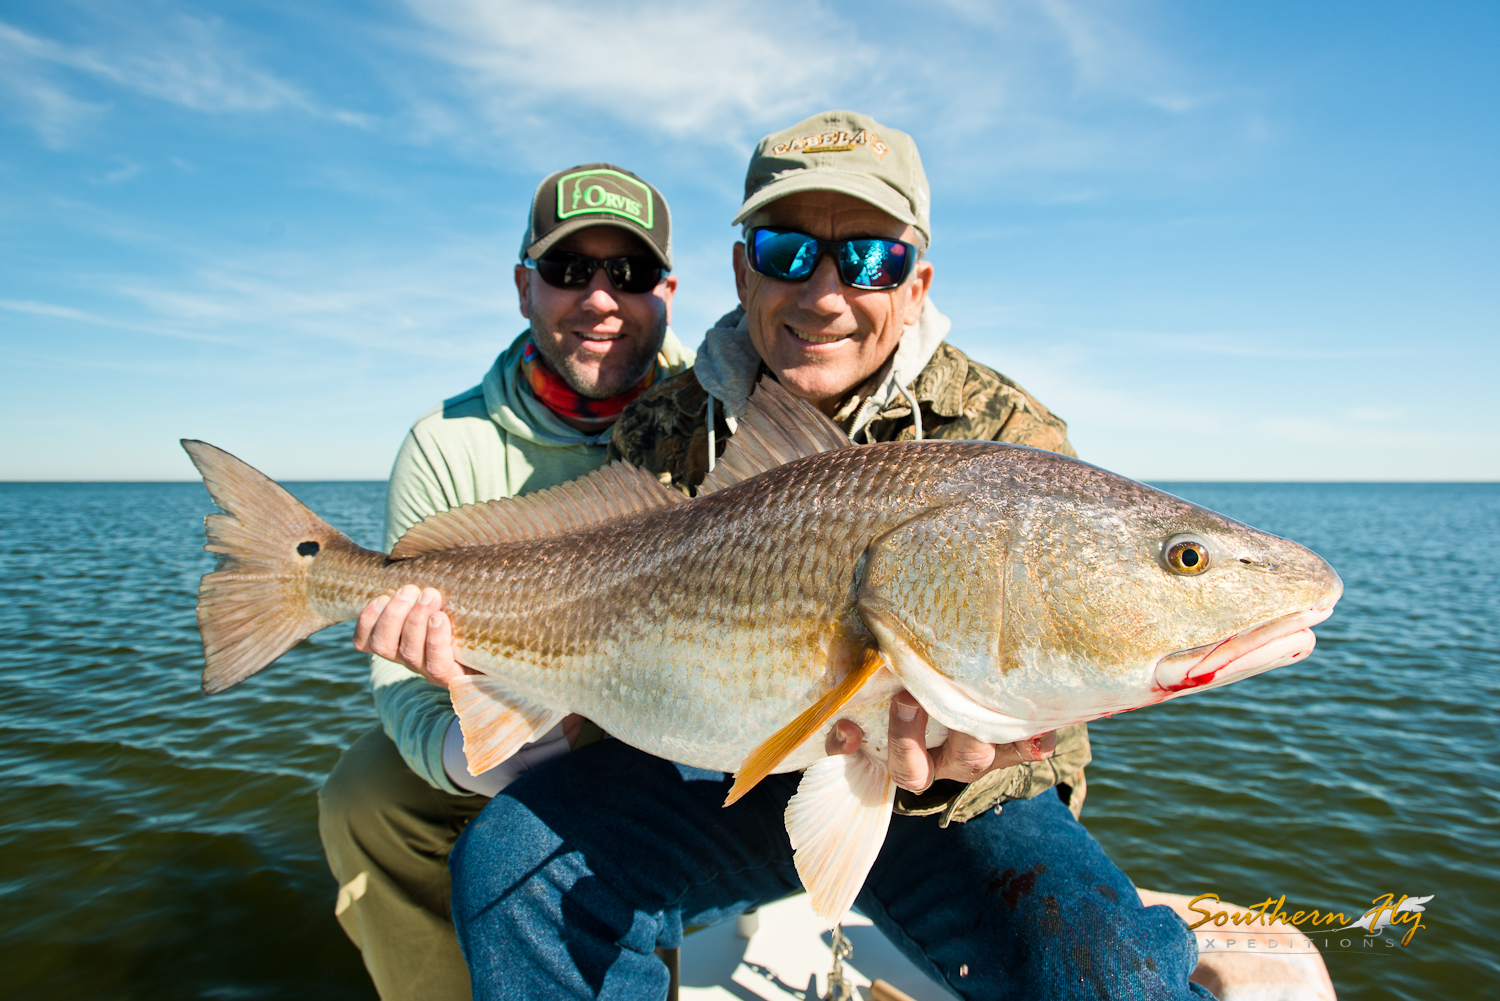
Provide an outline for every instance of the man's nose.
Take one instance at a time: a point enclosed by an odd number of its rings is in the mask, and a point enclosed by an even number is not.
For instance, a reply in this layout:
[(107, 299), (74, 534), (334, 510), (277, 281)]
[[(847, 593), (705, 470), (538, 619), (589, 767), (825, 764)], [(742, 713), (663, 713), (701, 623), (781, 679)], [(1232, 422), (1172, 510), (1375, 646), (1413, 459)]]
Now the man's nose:
[(821, 257), (812, 274), (799, 288), (798, 305), (809, 312), (827, 315), (843, 312), (847, 307), (845, 296), (848, 289), (840, 280), (832, 255), (826, 254)]
[(616, 291), (603, 267), (596, 269), (588, 285), (582, 304), (584, 308), (599, 314), (607, 314), (617, 311), (619, 307)]

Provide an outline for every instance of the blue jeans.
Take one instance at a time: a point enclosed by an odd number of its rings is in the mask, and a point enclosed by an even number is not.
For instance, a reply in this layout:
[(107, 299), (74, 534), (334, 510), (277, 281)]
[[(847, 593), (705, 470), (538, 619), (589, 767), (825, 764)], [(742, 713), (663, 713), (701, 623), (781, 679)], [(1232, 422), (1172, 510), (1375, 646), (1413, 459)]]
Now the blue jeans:
[[(800, 775), (771, 775), (731, 808), (720, 807), (731, 780), (725, 774), (682, 767), (608, 739), (559, 758), (510, 785), (467, 827), (451, 856), (454, 919), (478, 1001), (505, 998), (664, 998), (669, 975), (652, 950), (680, 945), (684, 927), (715, 923), (800, 889), (782, 816)], [(1195, 939), (1169, 907), (1142, 907), (1132, 885), (1055, 795), (1048, 793), (943, 829), (934, 817), (894, 817), (883, 849), (855, 905), (920, 968), (963, 998), (1109, 998), (1115, 1000), (1212, 997), (1187, 979), (1197, 962)]]

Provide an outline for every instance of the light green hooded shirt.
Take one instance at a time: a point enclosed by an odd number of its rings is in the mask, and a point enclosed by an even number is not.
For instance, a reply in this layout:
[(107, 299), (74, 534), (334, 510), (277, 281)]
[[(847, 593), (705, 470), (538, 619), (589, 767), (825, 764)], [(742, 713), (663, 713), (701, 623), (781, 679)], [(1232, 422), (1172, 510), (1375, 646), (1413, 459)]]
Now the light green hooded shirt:
[[(505, 498), (547, 488), (592, 472), (603, 464), (611, 427), (592, 435), (569, 427), (535, 397), (521, 373), (521, 352), (531, 333), (524, 331), (498, 358), (479, 385), (447, 400), (416, 421), (398, 451), (388, 486), (384, 543), (387, 552), (410, 527), (433, 513), (466, 504)], [(442, 760), (443, 740), (454, 714), (446, 690), (433, 686), (401, 665), (372, 656), (371, 682), (379, 719), (411, 768), (431, 785), (451, 793), (465, 793), (448, 779)], [(662, 378), (692, 366), (694, 357), (668, 329), (661, 351)]]

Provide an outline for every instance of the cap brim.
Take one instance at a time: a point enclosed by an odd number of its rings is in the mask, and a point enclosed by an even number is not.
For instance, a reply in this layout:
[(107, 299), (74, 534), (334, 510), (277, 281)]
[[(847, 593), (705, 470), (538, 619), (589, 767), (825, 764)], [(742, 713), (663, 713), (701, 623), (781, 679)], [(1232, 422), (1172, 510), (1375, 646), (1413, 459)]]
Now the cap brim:
[(525, 249), (524, 256), (535, 260), (544, 254), (559, 241), (572, 234), (588, 228), (606, 226), (621, 229), (637, 237), (661, 263), (669, 272), (672, 267), (671, 260), (639, 226), (624, 222), (616, 218), (596, 216), (570, 219), (560, 224), (535, 243)]
[(831, 191), (843, 193), (864, 201), (922, 232), (924, 237), (930, 237), (912, 211), (909, 203), (888, 186), (863, 175), (830, 170), (813, 168), (798, 171), (761, 187), (744, 202), (733, 219), (731, 225), (738, 225), (755, 212), (774, 201), (794, 193), (806, 191)]

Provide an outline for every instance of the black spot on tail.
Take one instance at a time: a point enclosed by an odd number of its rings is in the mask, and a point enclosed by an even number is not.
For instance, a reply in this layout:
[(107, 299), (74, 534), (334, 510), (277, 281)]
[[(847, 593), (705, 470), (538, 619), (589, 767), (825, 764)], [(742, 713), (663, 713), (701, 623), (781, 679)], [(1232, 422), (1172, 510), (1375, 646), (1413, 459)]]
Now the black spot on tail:
[(303, 556), (313, 556), (317, 555), (320, 549), (320, 544), (315, 541), (305, 541), (298, 544), (296, 548), (298, 555)]

